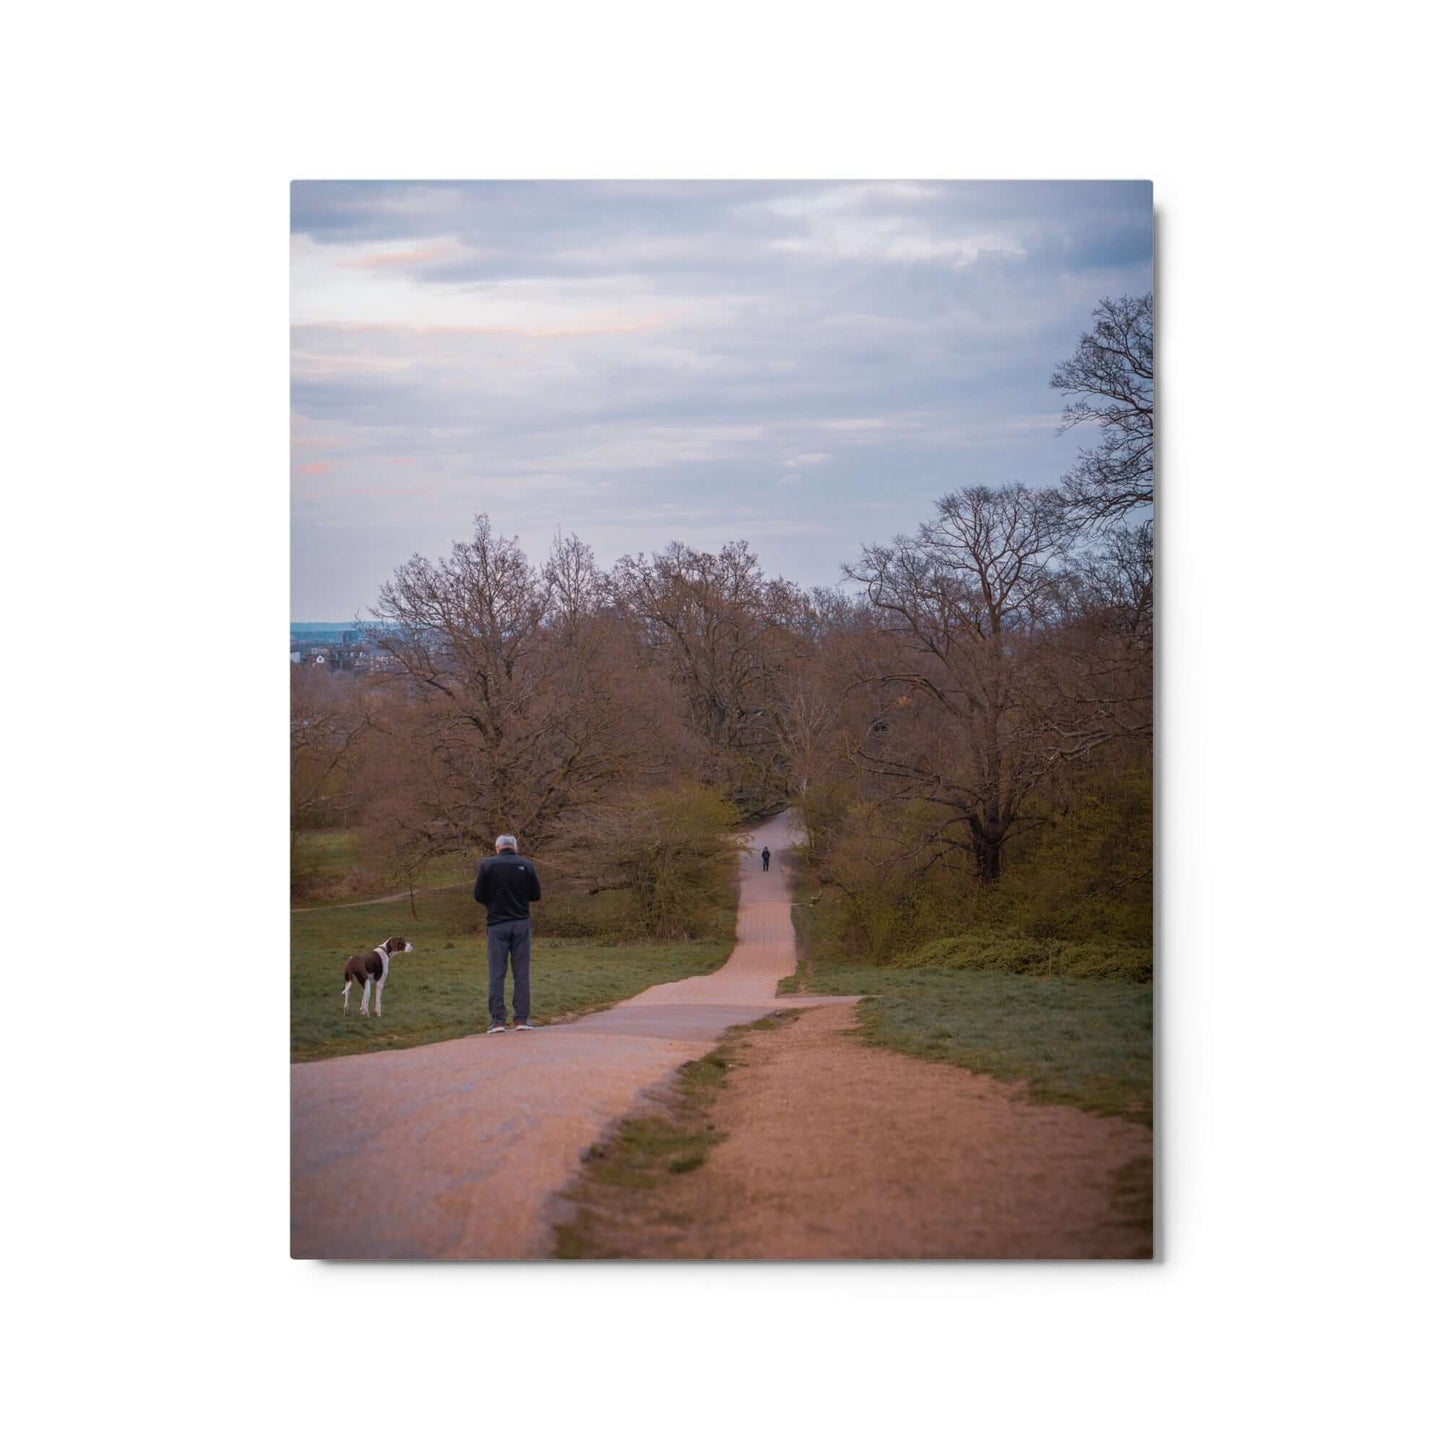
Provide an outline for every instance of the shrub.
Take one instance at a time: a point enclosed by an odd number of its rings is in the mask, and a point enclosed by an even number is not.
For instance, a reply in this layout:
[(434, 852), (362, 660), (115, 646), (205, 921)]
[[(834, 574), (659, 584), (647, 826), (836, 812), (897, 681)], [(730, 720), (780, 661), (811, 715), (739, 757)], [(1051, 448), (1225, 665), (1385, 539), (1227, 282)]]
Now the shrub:
[(537, 861), (549, 863), (555, 883), (548, 923), (553, 930), (579, 936), (681, 940), (732, 934), (739, 843), (733, 833), (738, 820), (730, 802), (700, 787), (679, 784), (586, 810), (573, 817), (567, 840)]
[(1109, 941), (1075, 942), (1004, 935), (964, 935), (936, 940), (921, 947), (900, 962), (901, 968), (936, 967), (981, 970), (1043, 977), (1111, 978), (1140, 983), (1152, 981), (1152, 949), (1142, 945)]

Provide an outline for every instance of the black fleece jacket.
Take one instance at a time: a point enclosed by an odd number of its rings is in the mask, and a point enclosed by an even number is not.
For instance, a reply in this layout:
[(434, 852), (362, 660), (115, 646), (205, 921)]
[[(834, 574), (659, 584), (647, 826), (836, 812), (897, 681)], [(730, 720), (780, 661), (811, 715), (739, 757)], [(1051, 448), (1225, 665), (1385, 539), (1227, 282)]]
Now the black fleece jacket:
[(488, 925), (530, 918), (530, 902), (541, 900), (541, 886), (535, 867), (531, 860), (509, 850), (483, 859), (479, 867), (474, 888), (474, 901), (487, 907), (486, 921)]

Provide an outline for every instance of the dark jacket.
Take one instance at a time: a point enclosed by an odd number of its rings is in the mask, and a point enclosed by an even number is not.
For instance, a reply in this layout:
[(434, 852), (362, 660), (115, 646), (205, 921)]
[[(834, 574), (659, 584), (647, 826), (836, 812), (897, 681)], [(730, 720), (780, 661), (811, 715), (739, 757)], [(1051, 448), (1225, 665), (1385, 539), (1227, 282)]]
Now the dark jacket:
[(483, 859), (478, 870), (474, 891), (474, 901), (487, 907), (486, 923), (489, 927), (499, 923), (530, 918), (530, 902), (542, 899), (540, 883), (533, 861), (509, 850)]

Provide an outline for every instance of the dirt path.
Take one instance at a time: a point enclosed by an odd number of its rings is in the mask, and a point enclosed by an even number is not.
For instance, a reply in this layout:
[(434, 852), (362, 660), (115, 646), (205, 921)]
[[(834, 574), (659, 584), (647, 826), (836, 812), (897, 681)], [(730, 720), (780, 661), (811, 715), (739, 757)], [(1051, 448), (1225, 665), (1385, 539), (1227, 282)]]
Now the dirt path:
[[(779, 865), (764, 875), (754, 858), (744, 858), (735, 951), (715, 974), (655, 987), (615, 1008), (530, 1034), (484, 1035), (391, 1053), (356, 1056), (292, 1066), (292, 1253), (295, 1258), (434, 1259), (509, 1259), (546, 1255), (552, 1240), (546, 1205), (575, 1173), (582, 1153), (678, 1066), (707, 1052), (726, 1029), (778, 1010), (776, 984), (796, 967), (786, 875)], [(792, 845), (792, 819), (786, 814), (758, 829), (749, 840), (755, 849), (768, 845), (776, 858)]]
[(1030, 1105), (1022, 1090), (958, 1068), (866, 1046), (849, 1036), (857, 1009), (851, 1005), (822, 1007), (774, 1031), (746, 1034), (709, 1118), (725, 1137), (696, 1172), (670, 1177), (650, 1190), (591, 1192), (599, 1250), (639, 1258), (704, 1259), (1147, 1258), (1151, 1252), (1152, 1134), (1147, 1128), (1066, 1108)]
[[(411, 890), (403, 890), (390, 894), (371, 898), (292, 906), (291, 912), (320, 911), (341, 908), (358, 908), (409, 900), (413, 895)], [(446, 887), (417, 888), (414, 895), (419, 896), (429, 893), (448, 891)]]

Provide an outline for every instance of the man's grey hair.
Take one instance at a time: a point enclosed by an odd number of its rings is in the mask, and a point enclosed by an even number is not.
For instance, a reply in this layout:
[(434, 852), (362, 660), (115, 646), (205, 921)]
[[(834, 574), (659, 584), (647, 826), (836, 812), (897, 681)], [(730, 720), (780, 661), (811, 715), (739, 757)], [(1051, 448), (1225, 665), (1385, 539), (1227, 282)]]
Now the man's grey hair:
[(509, 834), (498, 835), (495, 841), (495, 847), (499, 849), (508, 848), (516, 850), (518, 845), (516, 837)]

